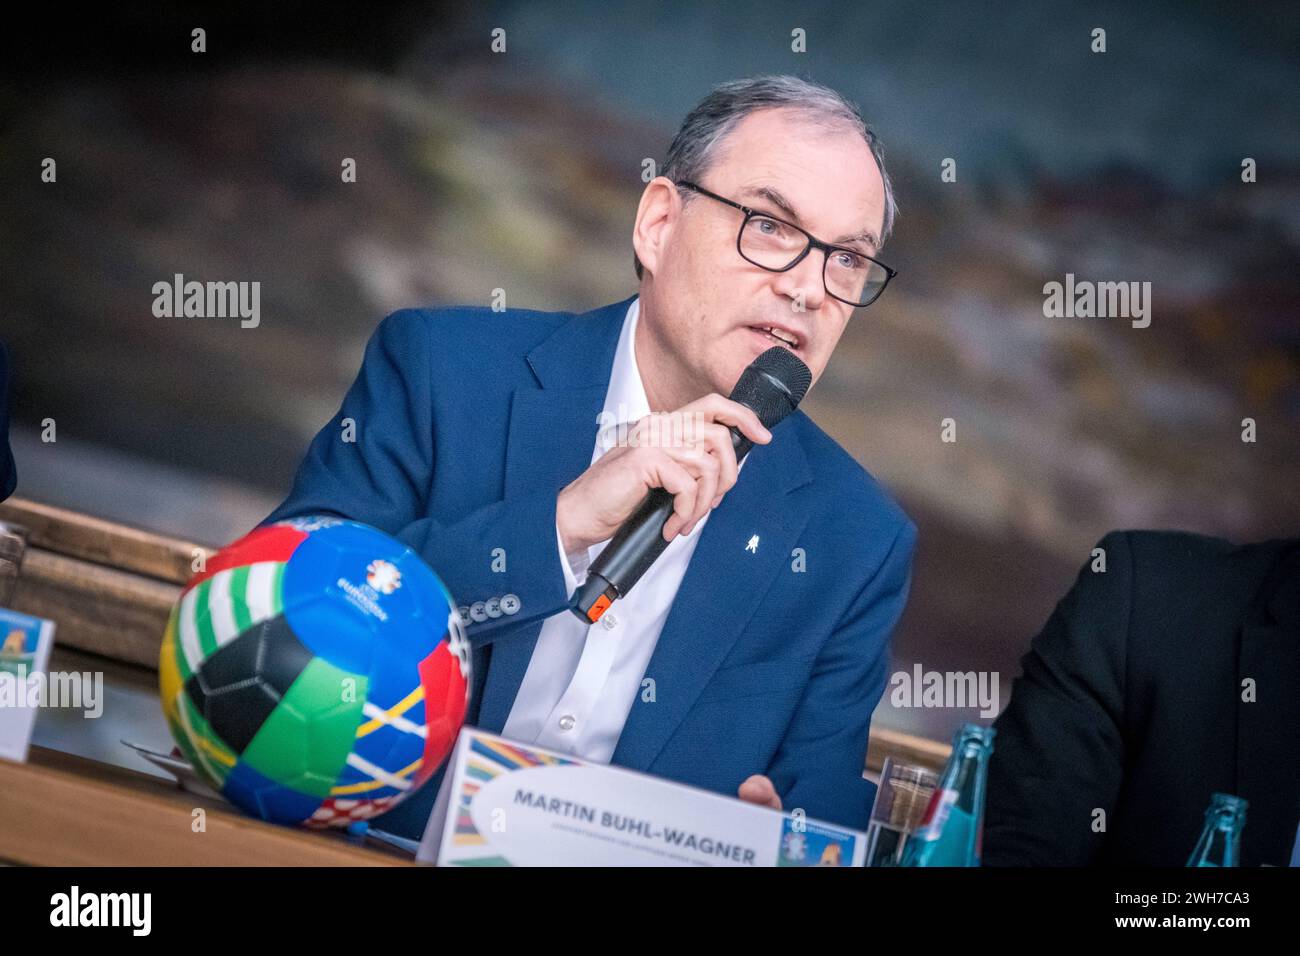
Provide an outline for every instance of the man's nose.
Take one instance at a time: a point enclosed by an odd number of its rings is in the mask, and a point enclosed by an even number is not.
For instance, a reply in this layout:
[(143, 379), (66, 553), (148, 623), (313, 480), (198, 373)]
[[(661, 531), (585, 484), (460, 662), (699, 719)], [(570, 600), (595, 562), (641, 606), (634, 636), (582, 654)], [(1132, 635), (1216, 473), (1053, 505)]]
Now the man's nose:
[(785, 272), (776, 274), (775, 291), (790, 298), (795, 304), (802, 302), (805, 309), (812, 310), (820, 307), (825, 296), (825, 289), (822, 277), (824, 264), (823, 253), (812, 248), (808, 253), (797, 265)]

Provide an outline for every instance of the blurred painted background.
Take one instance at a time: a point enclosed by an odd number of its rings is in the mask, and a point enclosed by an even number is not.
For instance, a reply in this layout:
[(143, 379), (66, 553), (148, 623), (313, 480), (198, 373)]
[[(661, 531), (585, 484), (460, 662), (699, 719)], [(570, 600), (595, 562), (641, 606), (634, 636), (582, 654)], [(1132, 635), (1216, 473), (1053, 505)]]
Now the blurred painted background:
[[(486, 301), (501, 286), (514, 307), (583, 310), (635, 292), (629, 238), (646, 156), (661, 161), (677, 123), (714, 82), (759, 72), (799, 72), (855, 99), (882, 138), (902, 212), (882, 257), (902, 273), (878, 304), (857, 314), (806, 410), (895, 492), (921, 528), (913, 595), (894, 648), (898, 669), (998, 671), (1004, 704), (1021, 654), (1101, 535), (1115, 527), (1175, 527), (1247, 540), (1300, 533), (1300, 15), (1292, 4), (1090, 3), (527, 3), (324, 5), (287, 0), (261, 11), (211, 13), (194, 4), (123, 4), (99, 22), (48, 11), (9, 35), (0, 100), (0, 334), (11, 346), (18, 494), (216, 545), (244, 533), (280, 500), (310, 437), (336, 410), (374, 326), (394, 308)], [(243, 330), (236, 319), (155, 319), (151, 284), (180, 272), (188, 279), (261, 281), (261, 326)], [(1152, 282), (1152, 325), (1135, 330), (1125, 318), (1044, 318), (1042, 286), (1070, 272), (1083, 280)], [(884, 701), (878, 722), (946, 739), (970, 710), (897, 710)], [(58, 186), (39, 181), (43, 157), (58, 158)], [(358, 183), (340, 182), (341, 158), (357, 159)], [(192, 27), (207, 29), (207, 53), (189, 52)], [(957, 443), (940, 443), (940, 421), (957, 420)], [(494, 27), (506, 29), (507, 53), (489, 52)], [(1107, 52), (1090, 52), (1093, 28), (1106, 29)], [(57, 443), (39, 440), (44, 419), (57, 421)], [(806, 30), (807, 53), (791, 52), (793, 29)], [(1257, 162), (1258, 182), (1242, 183), (1244, 158)], [(940, 181), (944, 159), (956, 159), (957, 182)], [(1256, 420), (1257, 442), (1242, 442), (1242, 419)]]

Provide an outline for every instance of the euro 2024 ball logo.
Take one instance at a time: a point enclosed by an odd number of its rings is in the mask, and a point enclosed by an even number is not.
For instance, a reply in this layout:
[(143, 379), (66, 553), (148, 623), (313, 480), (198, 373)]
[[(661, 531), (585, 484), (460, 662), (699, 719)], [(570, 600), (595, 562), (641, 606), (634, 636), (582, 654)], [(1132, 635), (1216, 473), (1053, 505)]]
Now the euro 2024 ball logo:
[(399, 569), (389, 562), (381, 559), (376, 559), (367, 566), (367, 582), (375, 591), (387, 595), (391, 594), (401, 586), (401, 573)]

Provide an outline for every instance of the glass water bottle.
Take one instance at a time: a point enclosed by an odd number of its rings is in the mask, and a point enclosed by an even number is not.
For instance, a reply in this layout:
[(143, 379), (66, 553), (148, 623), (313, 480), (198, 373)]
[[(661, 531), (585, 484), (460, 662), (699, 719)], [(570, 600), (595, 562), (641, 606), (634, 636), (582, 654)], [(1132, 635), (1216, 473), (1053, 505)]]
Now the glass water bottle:
[(1241, 833), (1245, 823), (1248, 801), (1243, 798), (1215, 791), (1205, 814), (1205, 822), (1200, 836), (1187, 862), (1187, 867), (1237, 867), (1239, 863)]
[(902, 866), (938, 866), (979, 867), (982, 842), (982, 830), (988, 762), (993, 749), (994, 729), (967, 722), (956, 733), (951, 755), (934, 792), (918, 830), (910, 836), (903, 853)]

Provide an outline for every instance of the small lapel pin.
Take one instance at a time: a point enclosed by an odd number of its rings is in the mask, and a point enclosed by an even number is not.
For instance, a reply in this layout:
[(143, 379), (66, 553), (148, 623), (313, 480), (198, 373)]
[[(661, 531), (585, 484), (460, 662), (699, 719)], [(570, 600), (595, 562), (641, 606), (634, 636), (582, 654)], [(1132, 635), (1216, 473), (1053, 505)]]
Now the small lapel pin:
[(759, 541), (759, 536), (755, 533), (749, 540), (746, 546), (746, 550), (756, 554)]

